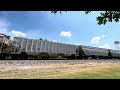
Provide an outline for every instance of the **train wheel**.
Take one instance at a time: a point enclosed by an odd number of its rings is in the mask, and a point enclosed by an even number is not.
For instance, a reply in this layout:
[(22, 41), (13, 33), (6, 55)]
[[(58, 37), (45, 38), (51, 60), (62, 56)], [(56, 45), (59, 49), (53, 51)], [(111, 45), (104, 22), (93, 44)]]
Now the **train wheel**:
[(6, 58), (6, 53), (1, 53), (0, 56), (0, 60), (5, 60)]
[(99, 59), (103, 59), (103, 57), (101, 56), (99, 56)]
[(84, 58), (81, 56), (79, 56), (78, 59), (82, 60)]
[(88, 57), (88, 60), (92, 60), (92, 57)]
[(63, 59), (65, 57), (64, 54), (61, 53), (57, 55), (57, 59)]
[(71, 59), (75, 59), (76, 58), (74, 53), (73, 55), (72, 53), (71, 58)]
[(92, 55), (92, 59), (96, 59), (95, 55)]
[(6, 58), (7, 59), (12, 59), (12, 56), (11, 55), (7, 55)]
[(22, 60), (24, 60), (28, 59), (28, 54), (25, 52), (21, 52), (21, 56), (20, 54)]
[(14, 60), (18, 59), (17, 55), (15, 54), (14, 53), (11, 57), (13, 61)]
[(46, 53), (40, 53), (36, 58), (36, 59), (40, 59), (45, 60), (49, 59), (49, 55)]

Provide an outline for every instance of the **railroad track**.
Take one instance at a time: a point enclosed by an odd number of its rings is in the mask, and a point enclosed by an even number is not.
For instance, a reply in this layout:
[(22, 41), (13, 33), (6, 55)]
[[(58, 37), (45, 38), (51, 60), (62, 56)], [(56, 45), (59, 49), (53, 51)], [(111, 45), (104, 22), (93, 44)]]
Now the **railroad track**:
[(63, 63), (67, 64), (65, 63), (74, 64), (80, 64), (95, 63), (120, 63), (120, 59), (109, 59), (103, 60), (105, 59), (101, 60), (0, 60), (0, 67), (5, 66), (27, 66), (36, 65), (40, 65), (47, 64), (45, 65), (52, 64), (65, 64)]

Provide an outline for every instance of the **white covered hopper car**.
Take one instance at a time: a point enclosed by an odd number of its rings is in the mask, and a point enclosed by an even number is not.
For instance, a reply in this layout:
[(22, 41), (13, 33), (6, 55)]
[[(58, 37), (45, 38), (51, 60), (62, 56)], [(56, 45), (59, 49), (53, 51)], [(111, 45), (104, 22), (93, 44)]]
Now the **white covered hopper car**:
[[(76, 48), (77, 50), (78, 45), (66, 44), (55, 42), (47, 41), (39, 40), (24, 38), (18, 37), (14, 37), (14, 43), (15, 41), (17, 46), (18, 44), (20, 47), (20, 52), (24, 52), (29, 56), (35, 56), (35, 59), (39, 59), (42, 58), (43, 60), (43, 57), (46, 59), (53, 57), (62, 57), (71, 58), (71, 59), (75, 58)], [(26, 56), (25, 60), (27, 58)]]

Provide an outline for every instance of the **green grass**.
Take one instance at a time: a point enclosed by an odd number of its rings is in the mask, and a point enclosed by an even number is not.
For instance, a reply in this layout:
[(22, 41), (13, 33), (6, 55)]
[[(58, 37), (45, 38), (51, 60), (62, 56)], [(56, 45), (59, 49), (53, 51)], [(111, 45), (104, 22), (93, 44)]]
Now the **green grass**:
[(59, 73), (55, 75), (54, 74), (49, 76), (50, 75), (43, 77), (38, 77), (41, 78), (46, 78), (50, 79), (48, 78), (53, 79), (120, 79), (120, 66), (115, 66), (117, 67), (111, 67), (106, 69), (98, 70), (100, 71), (94, 70), (96, 71), (92, 70), (94, 71), (88, 71), (78, 72), (80, 71), (69, 73), (63, 73), (65, 74), (61, 73), (62, 74)]
[(58, 77), (58, 78), (71, 79), (120, 79), (120, 67), (114, 67), (104, 70), (103, 68), (103, 71), (96, 71), (88, 72), (90, 71), (86, 72), (88, 71), (84, 72), (79, 72), (66, 75)]

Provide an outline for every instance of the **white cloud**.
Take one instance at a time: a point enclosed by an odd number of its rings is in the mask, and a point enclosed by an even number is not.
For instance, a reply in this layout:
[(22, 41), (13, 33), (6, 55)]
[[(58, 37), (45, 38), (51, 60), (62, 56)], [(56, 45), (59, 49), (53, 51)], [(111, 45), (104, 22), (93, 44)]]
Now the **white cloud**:
[(92, 38), (91, 41), (91, 43), (96, 44), (98, 44), (99, 43), (101, 39), (105, 37), (105, 35), (100, 35), (102, 36), (97, 36)]
[(18, 37), (19, 36), (26, 36), (26, 34), (20, 31), (17, 31), (13, 30), (11, 31), (13, 35)]
[(19, 31), (15, 31), (15, 30), (10, 31), (6, 29), (0, 29), (0, 33), (5, 34), (12, 37), (11, 38), (12, 40), (14, 36), (19, 36), (17, 37), (22, 36), (26, 36), (26, 34)]
[(71, 37), (73, 35), (71, 34), (73, 33), (69, 32), (62, 31), (60, 34), (60, 36), (67, 37)]
[(57, 40), (53, 40), (52, 42), (57, 42)]
[(111, 49), (110, 45), (108, 44), (104, 44), (98, 47), (102, 48)]
[(7, 28), (8, 24), (8, 22), (0, 18), (0, 29)]
[(20, 31), (11, 30), (13, 31), (9, 30), (8, 29), (9, 22), (5, 19), (1, 19), (0, 17), (0, 33), (1, 33), (11, 36), (11, 38), (12, 40), (14, 36), (26, 36), (26, 34)]
[(0, 19), (0, 33), (5, 34), (11, 36), (12, 36), (11, 30), (10, 32), (8, 29), (9, 22), (4, 18), (5, 19), (1, 18)]
[(39, 11), (42, 12), (47, 12), (45, 11)]
[(8, 29), (1, 29), (0, 27), (0, 33), (6, 34), (10, 33), (6, 30)]
[(101, 38), (102, 37), (96, 36), (98, 37), (94, 37), (91, 39), (91, 43), (96, 44), (98, 44), (100, 42)]
[(118, 47), (120, 47), (120, 44), (118, 44)]
[(80, 45), (82, 44), (76, 43), (74, 44), (76, 45)]
[(101, 35), (102, 38), (106, 37), (104, 36), (106, 35)]

